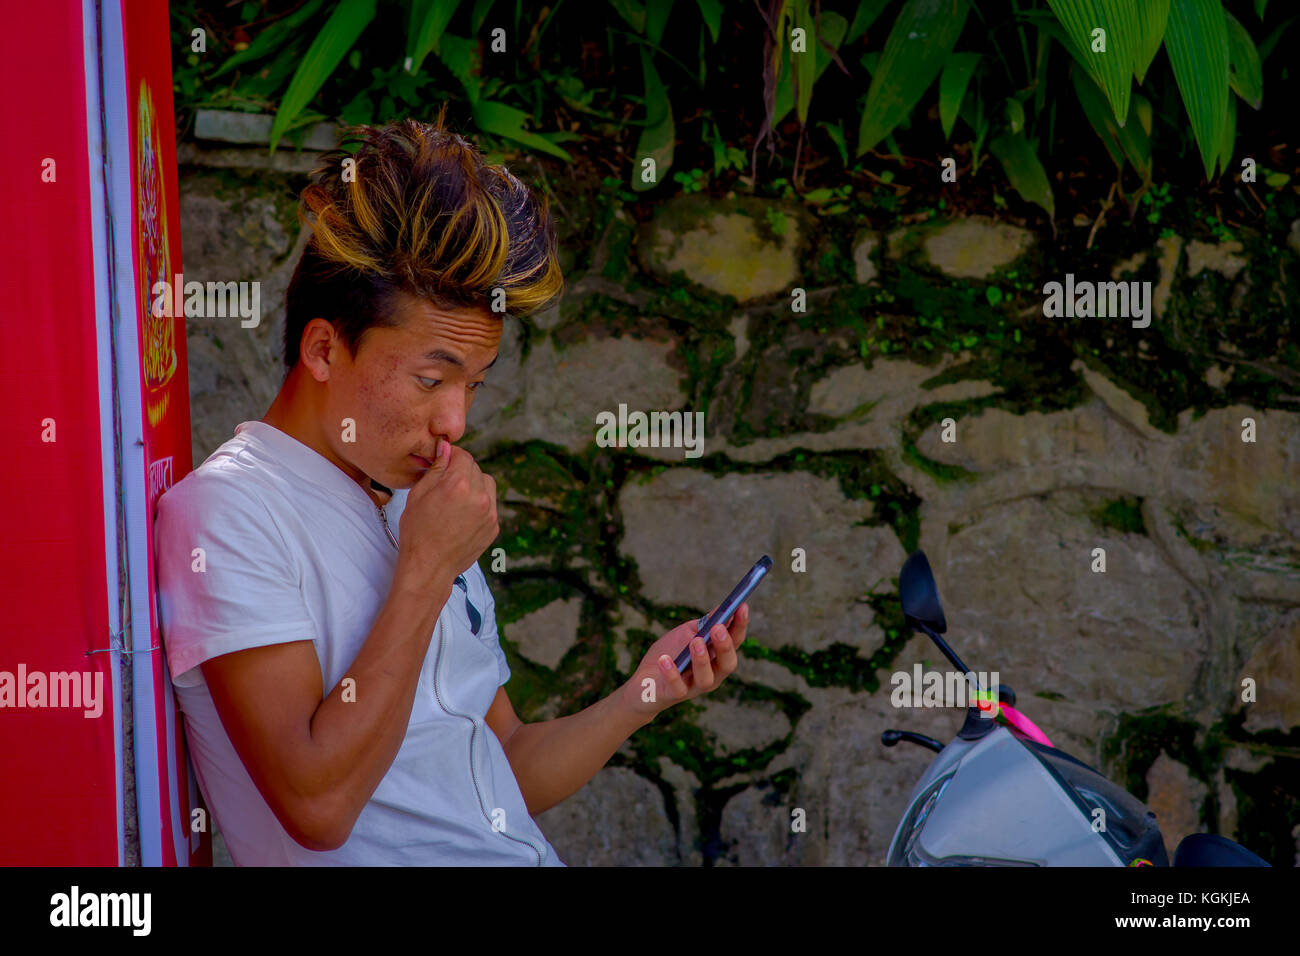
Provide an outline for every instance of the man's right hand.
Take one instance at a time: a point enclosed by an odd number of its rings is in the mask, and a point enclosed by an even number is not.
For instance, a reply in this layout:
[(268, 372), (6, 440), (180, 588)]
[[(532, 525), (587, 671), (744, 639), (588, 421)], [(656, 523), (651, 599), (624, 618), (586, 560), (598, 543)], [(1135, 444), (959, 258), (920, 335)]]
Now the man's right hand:
[(450, 581), (473, 564), (499, 534), (495, 479), (482, 472), (470, 453), (439, 438), (439, 453), (433, 464), (410, 489), (400, 523), (399, 558), (395, 581), (423, 590), (436, 583)]

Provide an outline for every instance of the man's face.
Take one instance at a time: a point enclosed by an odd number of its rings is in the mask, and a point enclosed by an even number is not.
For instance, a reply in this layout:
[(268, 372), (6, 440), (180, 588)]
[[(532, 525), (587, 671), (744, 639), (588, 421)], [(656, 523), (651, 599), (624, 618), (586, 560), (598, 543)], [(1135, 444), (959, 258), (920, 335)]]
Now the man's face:
[[(364, 334), (354, 359), (340, 341), (330, 362), (326, 419), (321, 425), (335, 455), (364, 475), (392, 489), (411, 487), (430, 466), (440, 437), (454, 444), (464, 435), (467, 415), (488, 368), (496, 361), (504, 320), (485, 310), (443, 311), (425, 300), (401, 294), (393, 312), (396, 327), (373, 327)], [(355, 422), (355, 441), (347, 441), (342, 420), (350, 418)]]

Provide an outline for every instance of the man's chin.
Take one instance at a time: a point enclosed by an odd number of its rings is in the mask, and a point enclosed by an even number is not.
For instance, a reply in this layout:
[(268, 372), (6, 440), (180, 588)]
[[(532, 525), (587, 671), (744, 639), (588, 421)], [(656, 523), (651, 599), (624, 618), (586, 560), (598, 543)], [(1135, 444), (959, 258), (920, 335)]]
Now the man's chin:
[(412, 488), (434, 464), (411, 453), (402, 462), (390, 462), (385, 469), (368, 472), (370, 479), (392, 491)]
[(408, 472), (377, 472), (369, 476), (372, 482), (381, 486), (391, 492), (397, 490), (408, 489), (414, 486), (426, 469), (414, 465)]

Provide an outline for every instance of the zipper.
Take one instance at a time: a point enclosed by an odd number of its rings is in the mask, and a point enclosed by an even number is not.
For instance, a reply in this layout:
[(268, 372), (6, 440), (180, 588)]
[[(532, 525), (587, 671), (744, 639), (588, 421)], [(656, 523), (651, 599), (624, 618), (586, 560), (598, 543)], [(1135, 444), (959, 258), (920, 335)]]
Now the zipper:
[(384, 507), (376, 504), (376, 508), (378, 512), (386, 534), (395, 549), (400, 547), (387, 521), (386, 514)]
[[(447, 707), (440, 694), (438, 686), (438, 676), (442, 657), (444, 626), (440, 616), (437, 627), (438, 635), (438, 642), (433, 675), (433, 686), (435, 697), (440, 708), (449, 715), (461, 717), (471, 722), (471, 730), (469, 759), (471, 778), (480, 810), (489, 826), (492, 826), (492, 819), (486, 808), (474, 761), (476, 739), (479, 732), (479, 723), (468, 715), (452, 711)], [(542, 848), (528, 838), (518, 837), (503, 830), (497, 831), (509, 838), (532, 848), (538, 854), (538, 866), (542, 865), (543, 859)], [(384, 506), (375, 505), (387, 536), (395, 549), (400, 548), (388, 522)]]
[[(464, 718), (471, 722), (471, 733), (469, 751), (469, 763), (472, 781), (480, 809), (486, 822), (491, 826), (493, 822), (484, 802), (482, 791), (479, 786), (474, 758), (475, 752), (475, 743), (479, 730), (479, 723), (468, 715), (450, 710), (441, 697), (438, 686), (438, 678), (442, 656), (444, 626), (440, 617), (438, 624), (438, 642), (433, 675), (433, 685), (435, 697), (442, 710), (450, 715)], [(530, 839), (513, 835), (506, 830), (495, 831), (517, 842), (528, 846), (537, 853), (539, 867), (543, 862), (542, 848)]]

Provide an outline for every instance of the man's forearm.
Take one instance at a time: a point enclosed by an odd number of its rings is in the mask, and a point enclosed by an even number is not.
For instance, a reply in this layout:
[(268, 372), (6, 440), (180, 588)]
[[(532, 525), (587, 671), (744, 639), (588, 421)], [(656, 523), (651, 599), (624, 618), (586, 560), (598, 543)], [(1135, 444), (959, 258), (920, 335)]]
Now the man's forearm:
[(353, 824), (394, 760), (406, 735), (422, 664), (439, 615), (453, 589), (450, 576), (414, 593), (395, 583), (358, 654), (343, 677), (352, 679), (355, 693), (345, 698), (343, 681), (328, 692), (311, 718), (310, 730), (317, 788), (326, 792), (342, 818)]
[(521, 724), (503, 746), (530, 813), (536, 815), (556, 805), (577, 791), (601, 769), (627, 738), (654, 718), (631, 710), (624, 704), (624, 688), (576, 714), (543, 722)]

